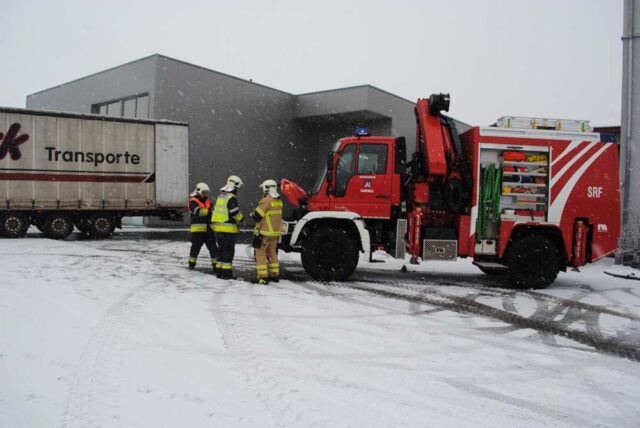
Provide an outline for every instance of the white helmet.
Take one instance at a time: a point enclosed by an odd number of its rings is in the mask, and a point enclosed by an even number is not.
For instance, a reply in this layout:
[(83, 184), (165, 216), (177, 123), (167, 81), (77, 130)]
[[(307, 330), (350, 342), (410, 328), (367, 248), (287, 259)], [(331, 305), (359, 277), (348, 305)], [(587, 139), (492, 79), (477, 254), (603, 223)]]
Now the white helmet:
[(269, 179), (261, 183), (259, 186), (263, 191), (264, 193), (268, 193), (277, 190), (277, 184), (275, 180)]
[(243, 182), (242, 181), (239, 177), (235, 175), (232, 175), (228, 177), (226, 185), (223, 189), (227, 191), (232, 191), (237, 190), (243, 186)]
[(210, 188), (209, 187), (206, 183), (202, 182), (201, 182), (197, 184), (195, 189), (195, 193), (199, 195), (202, 195), (203, 192), (210, 192)]

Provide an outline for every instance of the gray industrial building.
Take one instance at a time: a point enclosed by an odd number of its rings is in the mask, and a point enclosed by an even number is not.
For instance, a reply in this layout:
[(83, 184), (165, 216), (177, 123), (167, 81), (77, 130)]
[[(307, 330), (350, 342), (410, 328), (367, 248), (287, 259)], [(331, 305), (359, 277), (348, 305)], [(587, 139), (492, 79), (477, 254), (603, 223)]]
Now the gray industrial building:
[(190, 169), (190, 185), (203, 181), (209, 183), (213, 190), (223, 185), (229, 174), (239, 175), (246, 183), (245, 201), (252, 203), (258, 196), (258, 183), (267, 178), (292, 178), (309, 189), (331, 144), (341, 137), (353, 134), (356, 127), (368, 127), (372, 134), (406, 136), (410, 145), (415, 135), (414, 102), (367, 85), (296, 95), (157, 54), (27, 96), (27, 108), (185, 121), (189, 123)]

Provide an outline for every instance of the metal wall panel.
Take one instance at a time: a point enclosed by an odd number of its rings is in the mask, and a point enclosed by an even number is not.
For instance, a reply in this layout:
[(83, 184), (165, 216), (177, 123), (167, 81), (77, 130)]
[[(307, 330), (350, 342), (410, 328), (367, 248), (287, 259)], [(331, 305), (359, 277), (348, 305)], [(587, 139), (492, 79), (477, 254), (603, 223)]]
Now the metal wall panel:
[(155, 129), (156, 137), (156, 156), (155, 161), (156, 171), (161, 172), (156, 175), (156, 202), (159, 207), (177, 207), (185, 205), (189, 191), (188, 173), (189, 169), (189, 150), (188, 131), (187, 127), (164, 125), (158, 124)]

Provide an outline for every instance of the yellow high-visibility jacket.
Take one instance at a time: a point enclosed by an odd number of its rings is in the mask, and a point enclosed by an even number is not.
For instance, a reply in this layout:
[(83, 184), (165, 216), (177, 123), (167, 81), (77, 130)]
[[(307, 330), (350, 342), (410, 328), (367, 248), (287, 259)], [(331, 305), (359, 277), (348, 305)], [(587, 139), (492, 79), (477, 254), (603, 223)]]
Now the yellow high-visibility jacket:
[(236, 196), (232, 192), (223, 192), (218, 197), (215, 204), (211, 220), (213, 231), (221, 233), (239, 233), (238, 223), (244, 220), (244, 215), (240, 212)]
[(259, 201), (258, 207), (251, 213), (251, 216), (256, 222), (255, 232), (267, 237), (279, 237), (281, 233), (282, 217), (282, 211), (283, 203), (280, 198), (274, 198), (267, 194)]

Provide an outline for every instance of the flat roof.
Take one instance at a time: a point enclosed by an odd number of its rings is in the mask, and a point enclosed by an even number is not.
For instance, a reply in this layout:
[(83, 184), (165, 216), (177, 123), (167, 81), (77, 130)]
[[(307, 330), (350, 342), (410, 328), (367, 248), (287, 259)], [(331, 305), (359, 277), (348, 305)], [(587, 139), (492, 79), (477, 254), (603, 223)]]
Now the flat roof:
[(94, 120), (120, 122), (151, 124), (166, 124), (184, 126), (188, 126), (188, 122), (173, 121), (161, 119), (146, 119), (110, 116), (96, 114), (63, 112), (46, 110), (17, 108), (13, 107), (0, 107), (0, 113), (25, 114), (39, 116), (51, 116), (69, 118), (87, 119)]
[(329, 92), (333, 92), (365, 87), (369, 87), (404, 101), (414, 103), (414, 102), (402, 97), (369, 84), (356, 85), (352, 86), (310, 92), (299, 94), (295, 94), (249, 80), (225, 73), (195, 64), (161, 54), (156, 53), (135, 60), (99, 71), (52, 87), (28, 94), (28, 96), (36, 95), (45, 92), (55, 89), (86, 79), (133, 64), (149, 60), (153, 58), (159, 58), (172, 61), (213, 73), (214, 73), (250, 84), (258, 86), (295, 97)]

